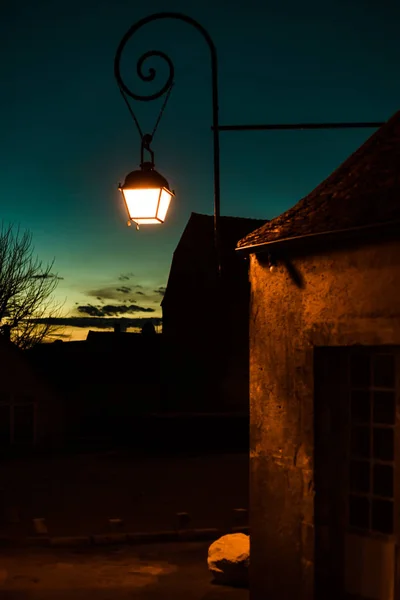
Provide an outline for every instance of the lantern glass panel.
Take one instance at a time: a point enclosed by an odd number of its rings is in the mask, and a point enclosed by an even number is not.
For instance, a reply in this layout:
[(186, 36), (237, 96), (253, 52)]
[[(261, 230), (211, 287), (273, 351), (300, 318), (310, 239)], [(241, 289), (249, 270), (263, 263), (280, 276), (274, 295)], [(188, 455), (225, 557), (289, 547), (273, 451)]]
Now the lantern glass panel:
[(150, 220), (150, 222), (156, 222), (157, 210), (160, 193), (160, 188), (146, 189), (124, 189), (123, 191), (130, 218), (135, 221), (139, 220), (144, 223), (143, 219)]
[(166, 189), (162, 189), (160, 199), (159, 207), (157, 216), (160, 221), (164, 222), (170, 203), (172, 196), (172, 194), (167, 190)]

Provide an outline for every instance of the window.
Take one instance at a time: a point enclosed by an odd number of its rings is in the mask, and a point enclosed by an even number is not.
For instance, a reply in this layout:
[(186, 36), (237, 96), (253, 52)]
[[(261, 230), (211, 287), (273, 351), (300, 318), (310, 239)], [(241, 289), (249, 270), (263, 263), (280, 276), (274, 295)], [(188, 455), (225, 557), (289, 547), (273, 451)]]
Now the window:
[(367, 532), (373, 532), (392, 535), (394, 528), (394, 464), (396, 401), (396, 381), (395, 354), (388, 352), (372, 352), (358, 351), (350, 353), (349, 362), (350, 423), (349, 458), (349, 482), (348, 523), (350, 527)]

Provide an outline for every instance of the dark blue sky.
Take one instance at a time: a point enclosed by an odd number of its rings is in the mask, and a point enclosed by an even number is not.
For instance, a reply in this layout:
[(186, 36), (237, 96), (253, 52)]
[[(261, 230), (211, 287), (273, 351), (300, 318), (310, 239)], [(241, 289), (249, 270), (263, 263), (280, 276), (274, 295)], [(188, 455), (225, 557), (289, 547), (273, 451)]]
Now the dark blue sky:
[[(153, 143), (157, 168), (178, 194), (163, 226), (128, 228), (117, 185), (139, 162), (140, 140), (113, 77), (114, 55), (120, 39), (133, 22), (156, 11), (180, 11), (196, 19), (210, 32), (219, 52), (220, 124), (386, 120), (400, 108), (399, 45), (400, 2), (357, 0), (326, 0), (322, 2), (289, 0), (230, 2), (223, 0), (183, 1), (71, 0), (67, 3), (54, 0), (16, 1), (0, 9), (1, 142), (0, 147), (1, 217), (31, 230), (37, 252), (45, 261), (54, 258), (61, 279), (57, 295), (66, 300), (65, 311), (70, 317), (101, 314), (102, 306), (138, 305), (125, 316), (159, 316), (160, 288), (166, 285), (172, 254), (191, 212), (213, 213), (210, 64), (209, 49), (200, 34), (188, 25), (168, 20), (147, 25), (130, 43), (123, 57), (123, 74), (130, 86), (145, 91), (135, 78), (136, 60), (143, 51), (158, 49), (169, 53), (176, 67), (175, 86)], [(292, 132), (221, 132), (221, 214), (271, 219), (281, 213), (310, 191), (367, 138), (374, 130), (355, 130)], [(161, 101), (132, 104), (144, 130), (151, 130), (160, 109)], [(86, 336), (86, 329), (74, 330), (74, 338)], [(122, 280), (131, 291), (118, 291)], [(144, 313), (140, 307), (155, 309)]]

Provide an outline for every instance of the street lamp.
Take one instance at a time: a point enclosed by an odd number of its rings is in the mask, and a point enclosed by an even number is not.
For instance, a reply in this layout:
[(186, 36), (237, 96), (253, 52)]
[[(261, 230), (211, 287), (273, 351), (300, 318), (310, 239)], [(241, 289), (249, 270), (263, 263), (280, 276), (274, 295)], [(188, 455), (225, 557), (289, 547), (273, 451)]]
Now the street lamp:
[[(145, 135), (142, 140), (140, 169), (133, 171), (126, 176), (124, 184), (119, 186), (119, 190), (121, 191), (126, 207), (129, 216), (128, 225), (132, 222), (136, 223), (137, 230), (141, 224), (148, 224), (163, 223), (167, 213), (171, 199), (174, 195), (174, 192), (170, 190), (167, 180), (159, 173), (154, 169), (154, 155), (150, 147), (151, 139), (151, 135)], [(144, 150), (148, 151), (151, 157), (151, 161), (144, 161)]]
[[(312, 123), (245, 125), (219, 125), (218, 114), (218, 69), (216, 48), (207, 30), (194, 19), (181, 13), (171, 12), (160, 12), (146, 17), (133, 24), (123, 37), (117, 49), (114, 61), (114, 74), (121, 93), (134, 120), (141, 138), (141, 168), (128, 174), (123, 185), (118, 186), (123, 196), (129, 217), (128, 224), (136, 223), (138, 229), (140, 224), (163, 223), (171, 200), (174, 195), (165, 178), (154, 169), (154, 155), (150, 145), (169, 97), (174, 82), (174, 67), (170, 58), (166, 53), (156, 50), (147, 52), (141, 55), (137, 62), (136, 69), (138, 77), (145, 82), (152, 82), (156, 77), (156, 71), (151, 67), (146, 74), (143, 69), (148, 58), (157, 57), (165, 61), (168, 67), (167, 81), (159, 91), (148, 95), (141, 95), (130, 90), (121, 77), (120, 67), (121, 55), (128, 41), (141, 27), (156, 20), (167, 19), (179, 20), (189, 24), (199, 31), (207, 43), (211, 54), (212, 98), (213, 166), (214, 178), (214, 239), (218, 274), (221, 274), (220, 223), (220, 154), (219, 131), (280, 130), (304, 130), (350, 128), (379, 127), (383, 122), (335, 123)], [(127, 95), (137, 101), (152, 101), (165, 95), (165, 100), (152, 134), (143, 134), (137, 119), (128, 101)], [(144, 150), (149, 152), (151, 160), (146, 162), (143, 157)]]
[[(138, 59), (136, 71), (139, 78), (146, 83), (154, 80), (156, 76), (156, 69), (150, 68), (146, 74), (143, 69), (145, 63), (149, 58), (158, 57), (165, 61), (168, 66), (168, 73), (167, 80), (162, 88), (157, 92), (147, 95), (141, 95), (134, 92), (126, 85), (121, 76), (120, 64), (122, 53), (128, 41), (139, 29), (150, 22), (162, 19), (173, 19), (182, 21), (191, 25), (201, 33), (209, 46), (211, 57), (212, 89), (212, 115), (214, 178), (214, 239), (218, 274), (221, 270), (220, 257), (220, 156), (219, 142), (217, 57), (216, 48), (208, 32), (196, 21), (190, 17), (180, 13), (170, 12), (164, 12), (151, 15), (140, 20), (130, 27), (120, 42), (116, 52), (114, 63), (114, 73), (118, 86), (137, 127), (142, 141), (140, 169), (132, 172), (127, 176), (124, 184), (119, 186), (123, 196), (129, 217), (128, 225), (135, 221), (137, 228), (141, 224), (160, 223), (164, 221), (171, 199), (175, 195), (170, 189), (165, 178), (154, 170), (154, 156), (150, 146), (173, 85), (174, 77), (174, 67), (171, 59), (166, 53), (157, 50), (146, 52)], [(139, 101), (151, 101), (159, 98), (166, 95), (163, 107), (152, 134), (143, 134), (139, 124), (129, 104), (127, 96)], [(151, 162), (143, 162), (143, 150), (149, 151), (151, 158)]]

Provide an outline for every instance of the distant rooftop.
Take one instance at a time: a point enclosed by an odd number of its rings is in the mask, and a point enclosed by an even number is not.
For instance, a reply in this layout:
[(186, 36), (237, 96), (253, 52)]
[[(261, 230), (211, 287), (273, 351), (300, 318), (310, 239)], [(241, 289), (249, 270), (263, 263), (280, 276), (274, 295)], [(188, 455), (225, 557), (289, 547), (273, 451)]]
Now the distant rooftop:
[(107, 344), (112, 339), (118, 338), (119, 339), (127, 339), (127, 338), (131, 339), (135, 337), (138, 337), (142, 334), (138, 333), (121, 331), (110, 330), (106, 331), (97, 331), (89, 330), (86, 339), (87, 342), (105, 341)]
[[(214, 216), (202, 214), (192, 212), (174, 252), (165, 293), (161, 303), (164, 309), (168, 305), (178, 305), (190, 290), (190, 294), (194, 293), (198, 294), (200, 288), (204, 290), (214, 282), (217, 274), (215, 259), (214, 226)], [(237, 242), (244, 236), (265, 223), (267, 219), (256, 219), (226, 216), (220, 216), (220, 237), (221, 265), (225, 276), (223, 282), (227, 282), (227, 274), (234, 274), (235, 278), (240, 267), (245, 262), (238, 260), (235, 250)]]
[(242, 238), (237, 245), (237, 249), (256, 249), (265, 245), (308, 235), (330, 233), (352, 228), (371, 226), (400, 219), (400, 110), (346, 160), (326, 179), (293, 207)]
[[(207, 247), (213, 248), (214, 222), (214, 216), (192, 212), (177, 247), (185, 246), (195, 246), (207, 244)], [(260, 219), (226, 216), (220, 216), (220, 231), (221, 245), (224, 250), (235, 249), (238, 240), (256, 228), (266, 223), (267, 219)]]

